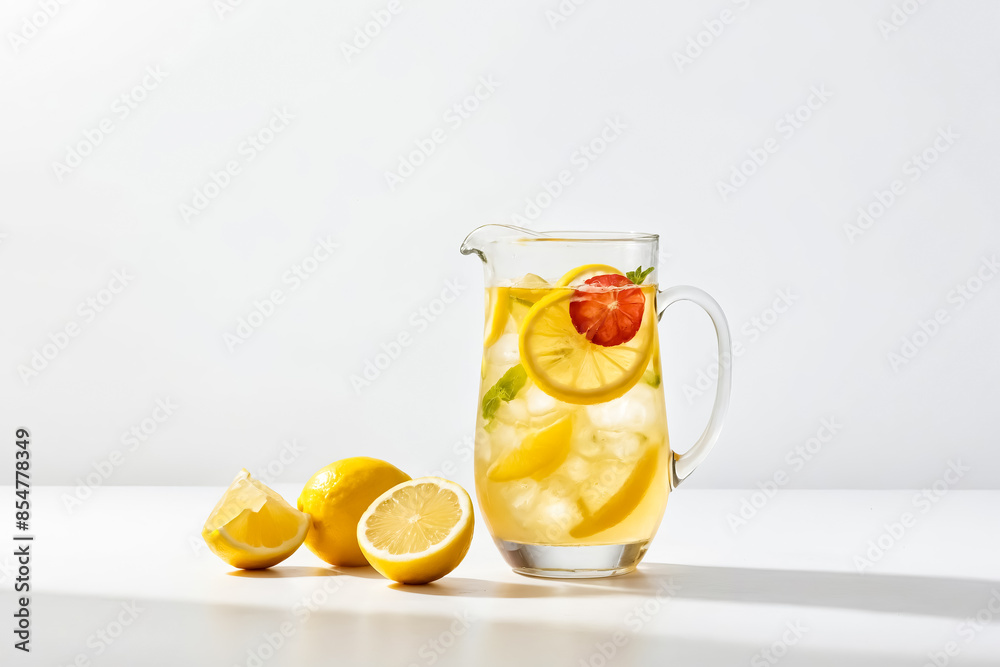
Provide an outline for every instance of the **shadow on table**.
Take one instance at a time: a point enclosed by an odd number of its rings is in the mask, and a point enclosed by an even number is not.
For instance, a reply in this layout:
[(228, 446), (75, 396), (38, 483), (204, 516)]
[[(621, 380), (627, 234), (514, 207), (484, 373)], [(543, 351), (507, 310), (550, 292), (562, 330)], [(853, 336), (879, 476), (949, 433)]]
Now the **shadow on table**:
[(658, 596), (742, 603), (806, 606), (962, 618), (975, 613), (995, 597), (1000, 598), (1000, 581), (950, 578), (832, 572), (755, 569), (645, 563), (636, 571), (626, 576), (598, 579), (552, 580), (518, 584), (452, 577), (422, 586), (388, 585), (392, 589), (420, 595), (501, 598), (587, 597), (605, 594), (632, 594), (645, 597)]
[(589, 597), (620, 594), (619, 590), (610, 588), (574, 586), (568, 583), (556, 580), (550, 580), (533, 584), (510, 583), (449, 576), (430, 584), (420, 585), (388, 584), (390, 589), (413, 594), (436, 596), (489, 598), (556, 598)]
[(1000, 599), (1000, 581), (977, 579), (835, 572), (757, 569), (644, 563), (634, 573), (616, 578), (571, 581), (569, 585), (598, 588), (644, 596), (664, 595), (677, 598), (851, 609), (880, 612), (963, 618), (973, 614), (995, 598)]
[(350, 576), (373, 579), (382, 579), (384, 578), (369, 566), (347, 568), (291, 566), (278, 566), (265, 569), (255, 570), (233, 570), (226, 573), (230, 576), (246, 578), (259, 578), (264, 579), (283, 578), (316, 577)]
[[(815, 571), (778, 570), (644, 563), (634, 572), (625, 576), (599, 579), (555, 580), (531, 579), (532, 583), (515, 583), (450, 576), (426, 585), (386, 584), (391, 589), (415, 595), (478, 598), (562, 598), (628, 594), (646, 597), (660, 596), (729, 602), (836, 608), (945, 617), (964, 618), (982, 608), (994, 598), (1000, 599), (1000, 581), (936, 577)], [(382, 580), (382, 576), (370, 567), (344, 568), (287, 566), (258, 570), (236, 570), (229, 572), (230, 576), (249, 578), (283, 578), (349, 576)]]

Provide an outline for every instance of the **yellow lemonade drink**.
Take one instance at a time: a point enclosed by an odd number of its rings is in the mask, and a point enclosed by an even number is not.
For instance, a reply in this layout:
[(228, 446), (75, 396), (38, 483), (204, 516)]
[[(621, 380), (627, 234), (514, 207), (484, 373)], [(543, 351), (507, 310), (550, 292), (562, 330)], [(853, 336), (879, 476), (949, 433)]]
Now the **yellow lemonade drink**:
[(531, 274), (509, 285), (487, 288), (487, 313), (475, 449), (476, 488), (482, 513), (495, 539), (512, 543), (555, 546), (643, 544), (655, 534), (664, 511), (670, 485), (667, 472), (670, 456), (659, 356), (655, 284), (643, 283), (642, 268), (624, 275), (608, 265), (587, 265), (572, 270), (553, 285)]

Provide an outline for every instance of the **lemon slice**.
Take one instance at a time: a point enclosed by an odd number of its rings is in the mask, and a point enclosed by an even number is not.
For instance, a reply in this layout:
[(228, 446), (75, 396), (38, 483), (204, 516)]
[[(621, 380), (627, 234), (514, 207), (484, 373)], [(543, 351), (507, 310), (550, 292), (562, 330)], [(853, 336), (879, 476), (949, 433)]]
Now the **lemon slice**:
[(572, 414), (562, 417), (548, 426), (528, 435), (519, 446), (497, 460), (489, 470), (487, 474), (488, 479), (499, 482), (519, 479), (533, 475), (537, 479), (543, 478), (560, 466), (566, 458), (570, 450), (572, 431)]
[(654, 295), (651, 287), (642, 287), (646, 300), (640, 328), (632, 339), (619, 345), (607, 347), (592, 343), (574, 327), (569, 311), (569, 306), (575, 291), (569, 288), (557, 289), (534, 305), (522, 322), (519, 333), (519, 350), (521, 362), (528, 375), (543, 392), (559, 400), (574, 404), (596, 404), (616, 398), (624, 394), (640, 380), (647, 367), (654, 349), (654, 328), (652, 324)]
[(471, 543), (474, 522), (472, 504), (469, 494), (458, 484), (436, 477), (423, 477), (401, 483), (378, 497), (363, 514), (357, 526), (358, 543), (368, 562), (387, 579), (406, 584), (423, 584), (439, 579), (453, 570), (464, 558)]
[[(597, 479), (585, 480), (578, 506), (584, 518), (570, 530), (570, 536), (576, 538), (586, 538), (601, 532), (618, 524), (629, 516), (640, 504), (656, 474), (659, 456), (658, 447), (650, 447), (634, 465), (617, 490), (611, 491), (603, 484), (604, 475)], [(600, 503), (595, 505), (594, 499), (599, 499)]]
[(211, 550), (223, 560), (233, 566), (245, 569), (267, 568), (281, 562), (289, 556), (304, 542), (309, 526), (309, 515), (295, 509), (279, 495), (258, 480), (252, 478), (246, 469), (242, 469), (213, 510), (204, 525), (202, 535)]
[(487, 318), (484, 340), (484, 347), (489, 347), (497, 341), (505, 330), (509, 314), (509, 308), (510, 298), (509, 293), (510, 287), (490, 287), (487, 292), (488, 303), (487, 310)]
[(557, 287), (563, 287), (568, 286), (576, 282), (582, 283), (589, 278), (598, 275), (610, 274), (625, 275), (617, 269), (608, 265), (602, 264), (588, 264), (574, 268), (562, 276), (556, 284)]

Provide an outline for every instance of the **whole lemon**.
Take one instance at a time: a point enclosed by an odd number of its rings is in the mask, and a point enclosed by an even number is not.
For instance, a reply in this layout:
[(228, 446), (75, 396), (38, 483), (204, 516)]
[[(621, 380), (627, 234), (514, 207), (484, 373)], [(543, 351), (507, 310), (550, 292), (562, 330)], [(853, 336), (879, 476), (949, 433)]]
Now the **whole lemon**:
[(315, 473), (306, 484), (297, 502), (298, 510), (311, 515), (311, 525), (305, 540), (306, 546), (323, 560), (335, 566), (363, 566), (368, 564), (359, 546), (357, 538), (357, 525), (362, 515), (373, 501), (389, 489), (412, 478), (408, 475), (385, 461), (368, 457), (351, 457), (334, 462)]

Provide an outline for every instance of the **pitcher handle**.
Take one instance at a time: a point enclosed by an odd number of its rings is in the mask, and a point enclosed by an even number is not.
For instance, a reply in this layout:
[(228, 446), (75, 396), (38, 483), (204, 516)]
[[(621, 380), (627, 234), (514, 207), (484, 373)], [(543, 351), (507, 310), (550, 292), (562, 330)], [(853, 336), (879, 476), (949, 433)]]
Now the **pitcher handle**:
[(695, 444), (686, 452), (682, 454), (675, 453), (671, 462), (671, 483), (674, 488), (690, 475), (699, 464), (706, 458), (718, 439), (729, 408), (731, 394), (732, 370), (731, 336), (727, 320), (721, 307), (716, 300), (703, 290), (690, 286), (674, 286), (658, 293), (658, 299), (661, 303), (657, 318), (661, 318), (668, 307), (676, 302), (685, 300), (697, 304), (708, 314), (715, 328), (718, 342), (719, 372), (714, 406), (707, 425)]

